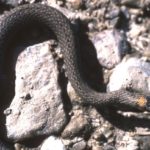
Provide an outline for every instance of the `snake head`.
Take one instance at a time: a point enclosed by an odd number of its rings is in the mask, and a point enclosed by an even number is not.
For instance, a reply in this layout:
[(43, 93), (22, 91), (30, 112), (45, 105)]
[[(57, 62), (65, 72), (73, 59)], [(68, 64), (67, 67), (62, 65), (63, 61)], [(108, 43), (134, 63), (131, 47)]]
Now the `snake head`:
[(150, 96), (145, 96), (147, 97), (142, 96), (137, 100), (137, 104), (140, 108), (144, 108), (145, 110), (150, 112)]

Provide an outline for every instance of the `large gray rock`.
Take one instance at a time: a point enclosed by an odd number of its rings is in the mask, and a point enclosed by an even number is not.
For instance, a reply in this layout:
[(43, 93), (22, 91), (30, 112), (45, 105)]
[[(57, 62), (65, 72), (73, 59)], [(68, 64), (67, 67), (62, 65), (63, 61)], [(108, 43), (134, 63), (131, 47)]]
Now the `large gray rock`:
[(15, 96), (9, 108), (5, 112), (6, 116), (6, 120), (7, 134), (9, 138), (16, 140), (20, 140), (29, 137), (54, 133), (60, 131), (66, 122), (66, 116), (63, 107), (61, 97), (61, 90), (58, 84), (58, 72), (56, 63), (52, 57), (49, 51), (49, 43), (39, 44), (40, 45), (30, 47), (23, 51), (19, 57), (16, 66)]

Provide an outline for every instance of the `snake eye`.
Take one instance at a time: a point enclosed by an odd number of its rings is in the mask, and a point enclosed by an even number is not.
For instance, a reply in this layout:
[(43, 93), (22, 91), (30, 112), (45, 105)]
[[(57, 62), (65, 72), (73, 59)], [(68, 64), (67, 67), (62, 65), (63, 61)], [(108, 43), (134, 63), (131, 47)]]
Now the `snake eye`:
[(147, 111), (150, 111), (150, 96), (147, 96), (146, 99), (147, 99), (146, 108)]

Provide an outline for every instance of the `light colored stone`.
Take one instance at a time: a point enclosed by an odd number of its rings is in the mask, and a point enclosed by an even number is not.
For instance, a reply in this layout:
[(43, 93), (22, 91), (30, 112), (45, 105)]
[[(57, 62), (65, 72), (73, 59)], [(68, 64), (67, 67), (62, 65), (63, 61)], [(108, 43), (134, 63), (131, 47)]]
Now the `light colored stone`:
[(122, 139), (118, 139), (116, 145), (117, 150), (138, 150), (139, 146), (138, 148), (138, 141), (133, 139), (127, 132), (123, 137)]
[(127, 53), (124, 50), (119, 47), (119, 44), (122, 40), (121, 33), (120, 33), (116, 31), (110, 30), (106, 30), (104, 31), (99, 33), (95, 35), (92, 39), (94, 45), (96, 49), (97, 55), (97, 57), (101, 65), (107, 68), (112, 68), (121, 61), (122, 57), (122, 54)]
[(62, 139), (57, 138), (53, 136), (50, 136), (50, 137), (46, 139), (42, 145), (41, 150), (66, 150), (64, 145), (61, 140)]
[(69, 82), (67, 86), (67, 92), (69, 97), (72, 102), (80, 102), (81, 100), (81, 99), (77, 94), (72, 86), (70, 82)]
[(110, 81), (108, 85), (108, 90), (110, 91), (114, 91), (123, 88), (130, 87), (137, 90), (146, 91), (148, 92), (150, 89), (150, 63), (149, 63), (137, 58), (130, 58), (127, 60), (125, 60), (117, 66), (116, 67), (113, 72), (110, 78)]
[(24, 0), (0, 0), (1, 3), (7, 5), (15, 7), (24, 2), (22, 1)]
[(61, 97), (61, 90), (58, 84), (58, 74), (57, 65), (49, 51), (49, 43), (45, 43), (34, 46), (28, 48), (19, 55), (16, 67), (15, 96), (10, 106), (6, 111), (6, 121), (7, 133), (7, 137), (15, 140), (19, 140), (30, 137), (34, 137), (37, 135), (42, 135), (54, 133), (60, 131), (66, 122), (66, 116), (63, 107)]

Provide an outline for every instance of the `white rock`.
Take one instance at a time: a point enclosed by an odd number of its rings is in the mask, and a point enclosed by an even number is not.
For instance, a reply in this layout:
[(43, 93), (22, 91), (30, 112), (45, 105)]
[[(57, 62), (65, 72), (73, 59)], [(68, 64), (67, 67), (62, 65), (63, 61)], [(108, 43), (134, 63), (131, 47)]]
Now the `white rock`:
[(108, 85), (108, 90), (110, 91), (114, 91), (123, 88), (131, 86), (134, 90), (135, 89), (143, 91), (149, 91), (150, 89), (150, 63), (149, 63), (137, 58), (131, 58), (126, 61), (124, 61), (117, 66), (116, 67), (113, 72), (110, 78), (110, 81)]
[(45, 140), (41, 148), (41, 150), (66, 150), (65, 147), (60, 139), (53, 136), (51, 136)]

